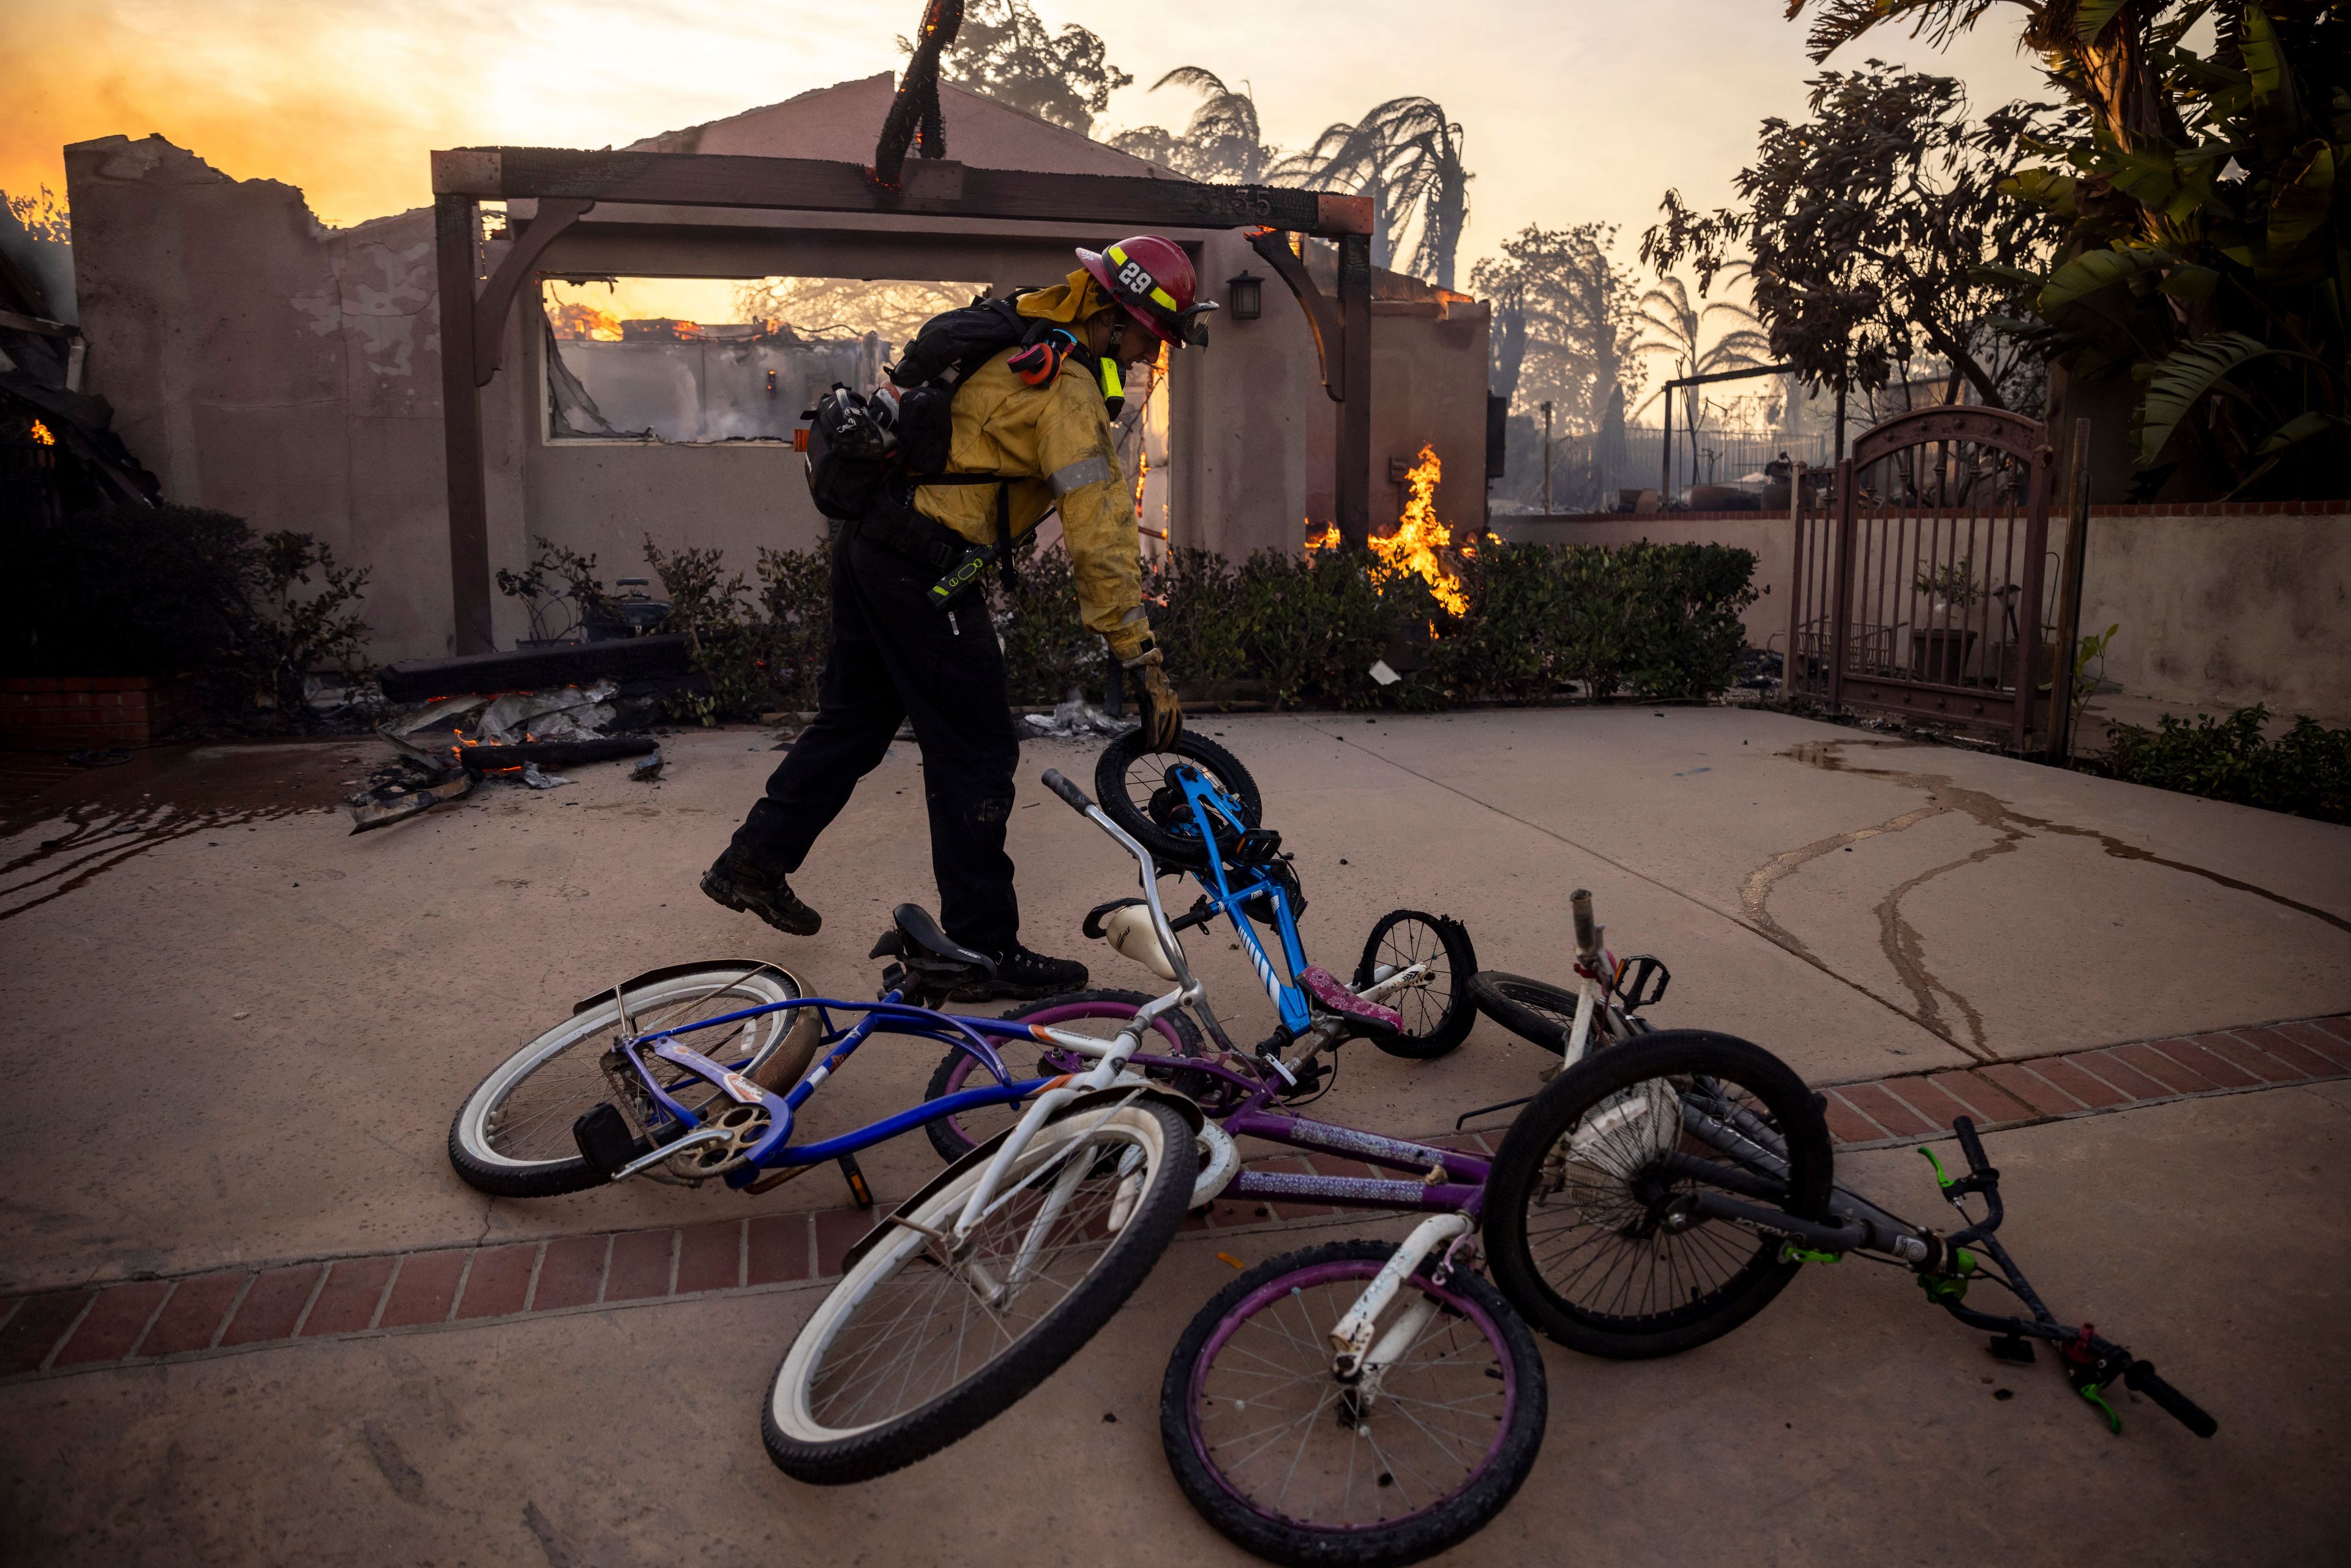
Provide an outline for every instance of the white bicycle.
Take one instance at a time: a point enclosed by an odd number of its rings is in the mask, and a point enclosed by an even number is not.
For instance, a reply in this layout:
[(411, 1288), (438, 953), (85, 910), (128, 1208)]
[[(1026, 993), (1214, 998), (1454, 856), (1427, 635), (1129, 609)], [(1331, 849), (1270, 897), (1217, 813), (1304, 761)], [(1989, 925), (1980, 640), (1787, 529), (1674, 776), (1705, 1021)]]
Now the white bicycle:
[[(851, 1249), (843, 1276), (800, 1332), (777, 1372), (761, 1425), (771, 1458), (794, 1478), (827, 1483), (872, 1479), (937, 1451), (1006, 1409), (1084, 1345), (1134, 1289), (1171, 1239), (1183, 1213), (1226, 1190), (1366, 1207), (1418, 1209), (1427, 1216), (1402, 1245), (1347, 1243), (1270, 1291), (1254, 1270), (1197, 1319), (1169, 1375), (1184, 1437), (1177, 1477), (1218, 1527), (1260, 1552), (1286, 1557), (1298, 1541), (1346, 1545), (1354, 1562), (1408, 1561), (1475, 1531), (1517, 1490), (1540, 1444), (1544, 1407), (1541, 1360), (1527, 1329), (1474, 1270), (1473, 1233), (1488, 1162), (1475, 1155), (1307, 1120), (1280, 1103), (1296, 1090), (1297, 1061), (1234, 1049), (1164, 909), (1153, 852), (1058, 771), (1044, 781), (1135, 860), (1144, 918), (1102, 933), (1118, 950), (1174, 982), (1164, 996), (1058, 1010), (1022, 1025), (1040, 1048), (1042, 1078), (1018, 1122), (980, 1140)], [(1317, 1319), (1297, 1389), (1305, 1419), (1284, 1446), (1286, 1475), (1261, 1474), (1253, 1431), (1293, 1397), (1231, 1393), (1282, 1312)], [(1244, 1172), (1220, 1122), (1261, 1139), (1345, 1153), (1401, 1173), (1394, 1179)], [(953, 953), (902, 945), (903, 987), (927, 996), (969, 979)], [(928, 1114), (1001, 1091), (982, 1089), (930, 1102)], [(1410, 978), (1402, 969), (1365, 988), (1384, 995)], [(1199, 1092), (1219, 1113), (1212, 1121), (1179, 1089)], [(1205, 1025), (1215, 1049), (1199, 1045), (1185, 1009)], [(1300, 1441), (1315, 1450), (1311, 1464), (1293, 1464)]]

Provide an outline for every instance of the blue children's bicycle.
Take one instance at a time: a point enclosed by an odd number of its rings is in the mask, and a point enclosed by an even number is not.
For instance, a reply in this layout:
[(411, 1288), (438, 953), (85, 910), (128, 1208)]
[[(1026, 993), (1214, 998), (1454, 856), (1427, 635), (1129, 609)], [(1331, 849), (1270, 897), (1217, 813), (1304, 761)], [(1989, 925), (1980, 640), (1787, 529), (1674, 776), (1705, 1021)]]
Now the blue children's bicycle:
[[(1176, 934), (1224, 917), (1252, 965), (1278, 1016), (1272, 1032), (1245, 1054), (1295, 1104), (1329, 1089), (1338, 1044), (1362, 1037), (1390, 1055), (1424, 1061), (1448, 1053), (1467, 1037), (1478, 1016), (1468, 980), (1479, 971), (1470, 936), (1458, 920), (1410, 909), (1394, 909), (1373, 925), (1349, 984), (1309, 960), (1297, 925), (1308, 902), (1280, 833), (1263, 826), (1260, 791), (1245, 768), (1227, 749), (1187, 729), (1167, 751), (1147, 751), (1139, 735), (1122, 737), (1103, 748), (1095, 769), (1096, 797), (1105, 816), (1150, 852), (1161, 876), (1189, 873), (1202, 888), (1188, 910), (1168, 922)], [(1140, 897), (1099, 904), (1085, 917), (1083, 931), (1168, 981), (1176, 978)], [(1132, 990), (1089, 990), (1032, 1002), (1009, 1017), (1050, 1025), (1090, 1016), (1114, 1018), (1148, 998)], [(925, 1131), (943, 1158), (956, 1159), (1007, 1120), (1003, 1110), (983, 1104), (930, 1123)], [(985, 1080), (968, 1052), (948, 1051), (927, 1090), (935, 1104)], [(1215, 1118), (1232, 1109), (1228, 1095), (1216, 1082), (1193, 1074), (1176, 1074), (1174, 1082)], [(1191, 1034), (1185, 1055), (1204, 1049), (1182, 1014), (1161, 1023)], [(1234, 1049), (1213, 1015), (1203, 1015), (1221, 1051)], [(1039, 1071), (1062, 1070), (1069, 1061), (1048, 1051)]]

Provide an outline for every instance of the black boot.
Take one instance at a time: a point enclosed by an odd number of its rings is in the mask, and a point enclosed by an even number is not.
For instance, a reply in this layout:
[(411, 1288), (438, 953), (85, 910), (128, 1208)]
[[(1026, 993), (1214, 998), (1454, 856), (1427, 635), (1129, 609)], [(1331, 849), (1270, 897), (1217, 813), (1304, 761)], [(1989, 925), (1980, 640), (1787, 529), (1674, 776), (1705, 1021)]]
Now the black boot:
[(706, 895), (729, 909), (752, 913), (780, 931), (796, 936), (812, 936), (820, 929), (821, 916), (794, 895), (783, 876), (760, 870), (737, 857), (730, 847), (704, 874), (700, 886)]
[(1090, 971), (1077, 961), (1043, 956), (1017, 945), (998, 957), (995, 980), (954, 991), (951, 999), (958, 1001), (982, 1001), (998, 998), (1037, 999), (1086, 988)]

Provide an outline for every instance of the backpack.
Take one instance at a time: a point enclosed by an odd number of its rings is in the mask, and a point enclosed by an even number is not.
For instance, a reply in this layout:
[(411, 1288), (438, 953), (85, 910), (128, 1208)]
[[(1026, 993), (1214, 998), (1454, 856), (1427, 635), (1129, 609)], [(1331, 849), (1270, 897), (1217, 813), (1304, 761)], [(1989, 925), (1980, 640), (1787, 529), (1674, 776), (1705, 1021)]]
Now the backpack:
[(1069, 354), (1084, 352), (1068, 329), (1053, 321), (1020, 316), (1016, 302), (1022, 292), (941, 313), (926, 321), (887, 374), (891, 384), (868, 396), (836, 382), (802, 416), (795, 444), (803, 452), (810, 497), (822, 515), (840, 521), (862, 518), (888, 480), (919, 479), (927, 484), (994, 484), (994, 476), (943, 475), (951, 449), (953, 396), (962, 382), (1007, 349), (1021, 348), (1011, 366), (1029, 385), (1048, 384)]

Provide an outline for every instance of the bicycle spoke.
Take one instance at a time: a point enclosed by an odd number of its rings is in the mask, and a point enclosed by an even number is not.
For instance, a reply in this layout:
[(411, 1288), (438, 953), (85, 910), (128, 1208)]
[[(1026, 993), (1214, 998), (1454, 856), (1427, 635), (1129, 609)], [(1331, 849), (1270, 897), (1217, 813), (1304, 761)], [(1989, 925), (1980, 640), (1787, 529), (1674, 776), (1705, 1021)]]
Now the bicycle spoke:
[(1335, 1278), (1319, 1279), (1269, 1298), (1230, 1330), (1201, 1374), (1201, 1403), (1196, 1415), (1204, 1450), (1226, 1485), (1259, 1510), (1320, 1529), (1364, 1528), (1410, 1515), (1452, 1495), (1489, 1461), (1510, 1397), (1497, 1379), (1499, 1351), (1448, 1297), (1379, 1374), (1363, 1407), (1333, 1375), (1327, 1331), (1351, 1308), (1379, 1267), (1369, 1258)]

